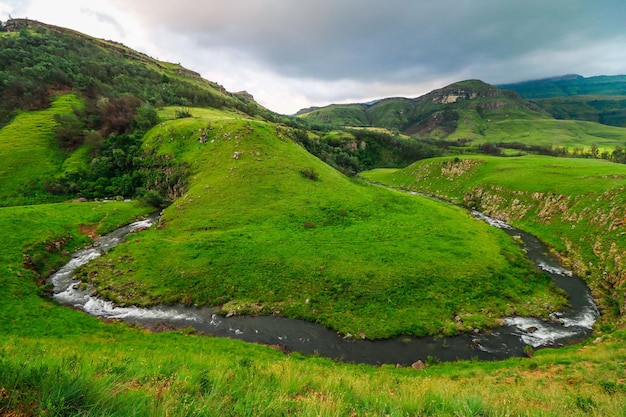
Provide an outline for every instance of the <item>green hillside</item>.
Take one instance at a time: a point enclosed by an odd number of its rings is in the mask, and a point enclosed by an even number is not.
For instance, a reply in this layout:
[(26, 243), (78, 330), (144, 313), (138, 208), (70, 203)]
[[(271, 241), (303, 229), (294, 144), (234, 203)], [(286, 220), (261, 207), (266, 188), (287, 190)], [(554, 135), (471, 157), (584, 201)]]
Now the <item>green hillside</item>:
[(504, 220), (534, 234), (552, 246), (570, 268), (586, 279), (603, 308), (605, 317), (623, 319), (625, 311), (624, 296), (626, 285), (623, 278), (626, 267), (622, 255), (626, 248), (626, 240), (623, 233), (623, 220), (626, 216), (625, 206), (626, 166), (602, 161), (533, 156), (510, 158), (500, 158), (477, 156), (421, 161), (402, 170), (378, 170), (362, 174), (367, 178), (401, 188), (432, 194), (475, 208), (487, 214)]
[(557, 119), (569, 119), (590, 121), (615, 126), (626, 127), (626, 75), (610, 76), (584, 77), (576, 75), (572, 75), (498, 86), (504, 89), (516, 91), (522, 97), (530, 100)]
[[(626, 130), (597, 123), (612, 120), (619, 125), (620, 111), (609, 110), (601, 115), (596, 111), (577, 116), (570, 112), (563, 118), (563, 107), (555, 102), (529, 102), (522, 99), (514, 92), (502, 90), (479, 81), (471, 80), (453, 84), (415, 99), (397, 98), (384, 99), (371, 104), (333, 105), (324, 108), (308, 109), (299, 112), (298, 116), (310, 121), (331, 123), (335, 125), (381, 127), (421, 138), (444, 140), (443, 146), (455, 145), (458, 149), (476, 152), (479, 145), (493, 144), (505, 149), (526, 149), (531, 147), (560, 148), (565, 152), (588, 153), (593, 145), (610, 154), (617, 146), (623, 146), (626, 141)], [(605, 101), (593, 101), (600, 108)], [(611, 109), (622, 104), (608, 104)], [(558, 120), (553, 117), (560, 119), (581, 119), (577, 120)]]
[[(364, 175), (395, 186), (437, 194), (505, 219), (539, 236), (589, 283), (604, 312), (592, 338), (569, 347), (525, 351), (529, 357), (490, 362), (470, 361), (439, 363), (432, 357), (421, 358), (423, 367), (355, 365), (263, 345), (205, 335), (190, 328), (174, 331), (165, 324), (154, 331), (114, 319), (99, 319), (52, 301), (46, 278), (78, 249), (93, 244), (96, 237), (157, 210), (163, 210), (158, 226), (130, 235), (127, 241), (78, 271), (96, 293), (118, 305), (182, 304), (215, 307), (221, 314), (286, 316), (317, 322), (343, 334), (370, 339), (427, 334), (445, 349), (450, 335), (495, 327), (510, 313), (543, 317), (568, 302), (547, 276), (531, 265), (518, 245), (502, 231), (475, 219), (467, 210), (440, 201), (374, 185), (350, 174), (375, 166), (405, 166), (409, 161), (439, 155), (431, 143), (402, 133), (447, 139), (467, 151), (507, 133), (530, 143), (579, 145), (603, 137), (609, 146), (622, 140), (621, 129), (580, 122), (559, 123), (517, 97), (475, 80), (455, 84), (416, 100), (392, 99), (350, 108), (341, 116), (355, 125), (376, 120), (386, 128), (344, 129), (327, 125), (343, 119), (312, 120), (275, 115), (259, 106), (245, 93), (233, 94), (177, 65), (161, 62), (117, 44), (37, 22), (13, 19), (0, 27), (0, 255), (0, 416), (617, 416), (626, 415), (626, 333), (624, 329), (624, 177), (622, 166), (601, 161), (539, 157), (495, 158), (468, 156), (428, 159), (401, 170), (373, 171)], [(400, 338), (401, 348), (412, 349), (411, 338)]]
[(54, 118), (54, 114), (68, 114), (72, 112), (72, 106), (80, 105), (80, 100), (74, 95), (65, 95), (55, 100), (49, 109), (32, 112), (24, 112), (19, 115), (9, 124), (0, 130), (0, 205), (5, 206), (32, 203), (53, 199), (43, 188), (43, 181), (50, 177), (61, 173), (65, 156), (59, 146), (54, 134), (58, 124)]
[[(98, 293), (122, 305), (185, 304), (219, 306), (224, 313), (251, 314), (279, 314), (318, 322), (341, 332), (376, 338), (405, 334), (453, 334), (459, 330), (452, 311), (469, 314), (465, 330), (492, 324), (509, 308), (539, 315), (548, 313), (546, 306), (561, 303), (542, 276), (531, 273), (517, 248), (504, 235), (475, 220), (465, 212), (425, 198), (404, 195), (351, 180), (312, 156), (287, 137), (290, 131), (270, 123), (244, 119), (194, 118), (161, 123), (144, 137), (144, 147), (166, 159), (188, 163), (193, 175), (185, 194), (164, 211), (161, 229), (147, 232), (139, 243), (130, 242), (114, 250), (111, 260), (123, 255), (134, 261), (111, 268), (108, 256), (96, 261), (82, 274), (96, 286)], [(535, 308), (527, 309), (527, 298), (535, 298)], [(498, 290), (483, 290), (497, 285)]]

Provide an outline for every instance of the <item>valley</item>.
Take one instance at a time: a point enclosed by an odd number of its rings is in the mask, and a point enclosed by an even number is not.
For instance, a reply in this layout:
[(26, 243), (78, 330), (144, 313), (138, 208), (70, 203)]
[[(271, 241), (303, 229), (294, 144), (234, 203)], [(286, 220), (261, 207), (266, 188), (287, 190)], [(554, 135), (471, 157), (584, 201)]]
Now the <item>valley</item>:
[[(4, 237), (0, 246), (0, 415), (451, 415), (623, 415), (626, 390), (624, 223), (626, 167), (621, 159), (626, 140), (625, 128), (588, 120), (556, 120), (543, 106), (478, 80), (462, 81), (415, 99), (391, 98), (367, 104), (339, 105), (301, 111), (296, 117), (274, 114), (243, 93), (234, 94), (180, 66), (161, 62), (122, 46), (38, 22), (17, 20), (0, 37), (0, 226)], [(211, 312), (211, 320), (277, 320), (278, 326), (322, 328), (333, 344), (369, 344), (375, 350), (392, 339), (403, 359), (335, 361), (320, 352), (291, 352), (282, 343), (257, 344), (211, 334), (211, 327), (174, 326), (165, 319), (145, 323), (93, 317), (57, 302), (49, 278), (80, 249), (91, 246), (100, 256), (75, 271), (83, 290), (116, 308), (181, 308)], [(571, 301), (547, 273), (527, 258), (523, 232), (537, 236), (561, 265), (583, 279), (600, 311), (600, 318), (575, 344), (552, 349), (530, 342), (533, 325), (520, 324), (514, 336), (524, 342), (506, 358), (457, 357), (450, 345), (476, 346), (507, 319), (550, 324)], [(155, 213), (161, 213), (154, 226), (136, 231), (115, 247), (99, 254), (98, 237)], [(511, 235), (474, 217), (467, 207), (521, 229)], [(418, 337), (437, 355), (412, 347)], [(50, 64), (38, 67), (32, 56)]]

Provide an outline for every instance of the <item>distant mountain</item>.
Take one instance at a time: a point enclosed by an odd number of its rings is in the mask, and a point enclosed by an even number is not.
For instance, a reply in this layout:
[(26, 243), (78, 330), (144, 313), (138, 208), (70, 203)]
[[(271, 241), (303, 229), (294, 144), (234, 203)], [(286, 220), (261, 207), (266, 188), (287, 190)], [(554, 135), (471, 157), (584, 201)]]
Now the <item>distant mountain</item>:
[[(298, 117), (317, 123), (327, 123), (332, 125), (385, 128), (407, 135), (443, 142), (448, 146), (478, 147), (482, 144), (494, 144), (501, 147), (540, 146), (548, 149), (552, 147), (572, 149), (590, 147), (592, 143), (607, 149), (623, 145), (626, 135), (626, 131), (610, 126), (600, 126), (598, 122), (618, 125), (623, 113), (613, 111), (616, 106), (626, 107), (626, 98), (611, 98), (604, 96), (582, 96), (536, 100), (525, 100), (515, 91), (502, 89), (477, 80), (458, 82), (416, 98), (388, 98), (369, 103), (361, 103), (341, 105), (335, 104), (326, 107), (305, 109), (298, 112)], [(573, 100), (578, 108), (583, 109), (579, 97), (585, 97), (589, 102), (587, 109), (607, 103), (608, 110), (602, 113), (602, 117), (591, 111), (576, 113), (571, 109), (561, 109), (559, 100)], [(550, 79), (552, 83), (576, 82), (580, 77), (574, 75)], [(615, 123), (605, 123), (612, 117)], [(581, 119), (567, 121), (558, 119)]]
[(516, 83), (497, 85), (497, 87), (503, 89), (516, 91), (522, 98), (529, 99), (537, 99), (576, 96), (581, 95), (622, 96), (626, 96), (626, 75), (585, 77), (574, 74)]
[(499, 88), (516, 91), (523, 98), (531, 100), (554, 117), (558, 119), (567, 119), (593, 121), (604, 124), (622, 127), (626, 127), (626, 75), (585, 77), (578, 75), (566, 75), (563, 76), (503, 85), (499, 85)]
[(368, 103), (339, 105), (332, 105), (320, 108), (304, 109), (298, 112), (298, 116), (314, 121), (345, 126), (372, 126), (396, 130), (405, 134), (425, 136), (445, 137), (457, 130), (462, 113), (464, 120), (468, 117), (463, 113), (468, 112), (484, 115), (491, 112), (513, 111), (539, 115), (540, 111), (521, 98), (514, 92), (502, 90), (478, 80), (469, 80), (455, 83), (417, 98), (388, 98)]

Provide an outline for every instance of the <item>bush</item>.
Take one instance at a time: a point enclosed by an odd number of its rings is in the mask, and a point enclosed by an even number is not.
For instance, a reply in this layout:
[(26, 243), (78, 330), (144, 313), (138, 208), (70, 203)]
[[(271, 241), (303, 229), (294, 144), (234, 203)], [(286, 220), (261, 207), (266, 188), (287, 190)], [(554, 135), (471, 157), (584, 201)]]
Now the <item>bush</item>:
[(142, 196), (138, 199), (144, 203), (144, 204), (160, 209), (166, 208), (171, 202), (169, 201), (159, 193), (153, 190), (149, 190)]
[(176, 119), (189, 118), (193, 117), (188, 108), (181, 108), (181, 109), (175, 111), (175, 117)]
[(315, 181), (319, 180), (319, 176), (315, 169), (311, 167), (306, 167), (308, 168), (303, 168), (301, 171), (301, 175), (304, 177), (312, 180)]

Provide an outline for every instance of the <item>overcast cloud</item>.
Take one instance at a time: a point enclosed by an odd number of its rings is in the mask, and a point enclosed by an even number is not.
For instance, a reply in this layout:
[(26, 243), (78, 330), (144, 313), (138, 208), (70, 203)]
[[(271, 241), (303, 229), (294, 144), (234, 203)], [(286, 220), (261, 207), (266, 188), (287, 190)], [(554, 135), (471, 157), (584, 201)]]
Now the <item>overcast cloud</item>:
[(584, 76), (626, 74), (626, 8), (621, 0), (387, 0), (175, 0), (92, 0), (88, 2), (76, 0), (0, 0), (0, 18), (25, 17), (75, 29), (93, 36), (115, 40), (160, 59), (179, 63), (226, 87), (230, 91), (248, 90), (262, 104), (275, 111), (290, 114), (304, 107), (341, 102), (352, 102), (392, 96), (415, 97), (458, 80), (477, 78), (493, 84), (526, 80), (576, 72)]

